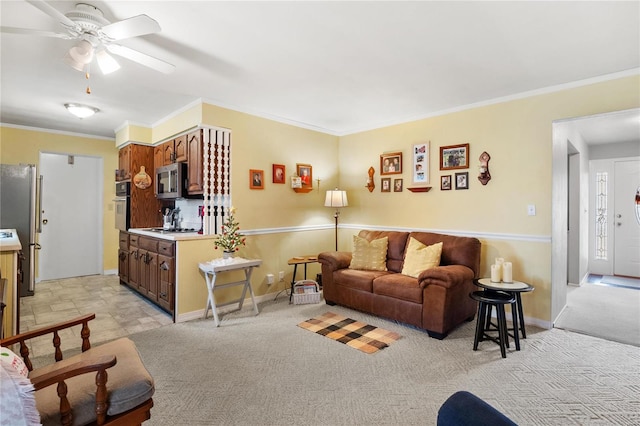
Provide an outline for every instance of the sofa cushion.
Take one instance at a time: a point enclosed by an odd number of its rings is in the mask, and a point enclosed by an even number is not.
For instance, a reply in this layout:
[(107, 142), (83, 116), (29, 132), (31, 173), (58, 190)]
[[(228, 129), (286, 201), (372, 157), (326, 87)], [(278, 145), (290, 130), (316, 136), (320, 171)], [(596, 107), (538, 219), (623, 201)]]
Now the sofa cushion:
[(402, 274), (417, 278), (422, 271), (438, 266), (440, 261), (443, 243), (441, 242), (428, 246), (411, 237), (405, 253), (405, 258), (402, 271)]
[(373, 293), (376, 295), (380, 295), (420, 304), (423, 302), (423, 289), (420, 287), (417, 279), (403, 274), (396, 273), (394, 274), (384, 275), (373, 280)]
[(349, 268), (352, 269), (364, 270), (383, 271), (387, 271), (386, 261), (388, 242), (388, 238), (386, 237), (370, 241), (364, 238), (357, 236), (353, 237), (354, 250)]
[(463, 265), (469, 267), (474, 273), (474, 277), (478, 278), (480, 271), (480, 264), (481, 244), (478, 239), (470, 237), (465, 237), (425, 232), (411, 232), (410, 236), (426, 245), (431, 245), (439, 242), (443, 242), (442, 252), (440, 265)]
[[(118, 363), (107, 370), (108, 409), (106, 414), (111, 415), (122, 413), (135, 407), (150, 399), (154, 393), (154, 383), (153, 379), (146, 369), (133, 342), (127, 337), (96, 346), (85, 352), (38, 369), (38, 375), (45, 374), (53, 369), (60, 368), (91, 357), (109, 355), (115, 355)], [(95, 373), (88, 373), (68, 379), (66, 383), (68, 387), (68, 399), (73, 409), (74, 425), (86, 424), (95, 421), (95, 394), (96, 390)], [(44, 425), (53, 424), (59, 424), (59, 401), (56, 384), (35, 392), (36, 404), (41, 416), (41, 421)]]
[(345, 268), (334, 272), (333, 275), (333, 282), (338, 285), (362, 291), (371, 292), (373, 291), (372, 284), (373, 280), (381, 276), (390, 274), (389, 272), (381, 271), (373, 271), (357, 270)]
[(387, 258), (387, 270), (393, 272), (401, 272), (404, 258), (404, 254), (409, 234), (408, 232), (392, 231), (361, 230), (358, 235), (370, 241), (381, 238), (386, 237), (388, 238)]

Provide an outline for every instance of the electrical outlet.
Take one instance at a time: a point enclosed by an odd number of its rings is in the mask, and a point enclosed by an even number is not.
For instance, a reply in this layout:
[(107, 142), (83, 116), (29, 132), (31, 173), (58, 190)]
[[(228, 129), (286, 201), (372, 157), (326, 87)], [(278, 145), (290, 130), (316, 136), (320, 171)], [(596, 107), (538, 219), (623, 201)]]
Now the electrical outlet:
[(280, 282), (284, 281), (284, 271), (280, 271), (279, 274), (279, 280)]
[(268, 285), (270, 285), (274, 283), (274, 275), (272, 274), (266, 274), (267, 282)]
[(536, 214), (536, 206), (534, 205), (528, 205), (528, 209), (527, 209), (529, 217), (530, 216), (535, 216)]

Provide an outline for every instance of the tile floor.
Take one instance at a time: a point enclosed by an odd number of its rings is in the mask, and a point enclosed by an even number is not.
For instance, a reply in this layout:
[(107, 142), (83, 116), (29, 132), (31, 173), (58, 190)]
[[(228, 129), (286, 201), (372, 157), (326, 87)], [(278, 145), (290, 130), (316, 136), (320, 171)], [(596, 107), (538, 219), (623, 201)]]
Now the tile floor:
[[(87, 313), (96, 313), (96, 318), (89, 322), (91, 333), (90, 343), (94, 344), (173, 323), (170, 315), (125, 286), (120, 284), (117, 275), (97, 275), (47, 281), (36, 283), (35, 296), (20, 298), (20, 328), (22, 332), (72, 319)], [(81, 342), (79, 325), (60, 333), (63, 350), (80, 347)], [(30, 355), (36, 357), (54, 352), (50, 337), (43, 336), (42, 338), (33, 339), (30, 346)]]

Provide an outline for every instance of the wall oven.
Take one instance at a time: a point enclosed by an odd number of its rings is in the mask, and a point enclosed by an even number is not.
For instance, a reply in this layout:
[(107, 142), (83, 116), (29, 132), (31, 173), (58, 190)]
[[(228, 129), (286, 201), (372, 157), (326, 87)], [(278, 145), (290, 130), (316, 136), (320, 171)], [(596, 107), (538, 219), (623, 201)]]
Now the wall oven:
[(116, 229), (123, 231), (127, 231), (130, 226), (130, 182), (116, 182), (116, 198), (114, 198), (115, 224)]
[(156, 197), (159, 199), (171, 199), (182, 198), (187, 195), (186, 187), (187, 171), (187, 163), (174, 163), (168, 165), (156, 168), (155, 191)]

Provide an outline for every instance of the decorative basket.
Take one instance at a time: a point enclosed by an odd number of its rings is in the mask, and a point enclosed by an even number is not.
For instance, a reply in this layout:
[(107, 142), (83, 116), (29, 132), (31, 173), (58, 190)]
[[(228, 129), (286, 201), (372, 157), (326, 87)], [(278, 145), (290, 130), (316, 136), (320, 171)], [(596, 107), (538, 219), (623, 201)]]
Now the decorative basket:
[(321, 300), (321, 294), (317, 282), (312, 280), (303, 280), (295, 282), (293, 290), (293, 302), (295, 305), (306, 304), (319, 303)]

